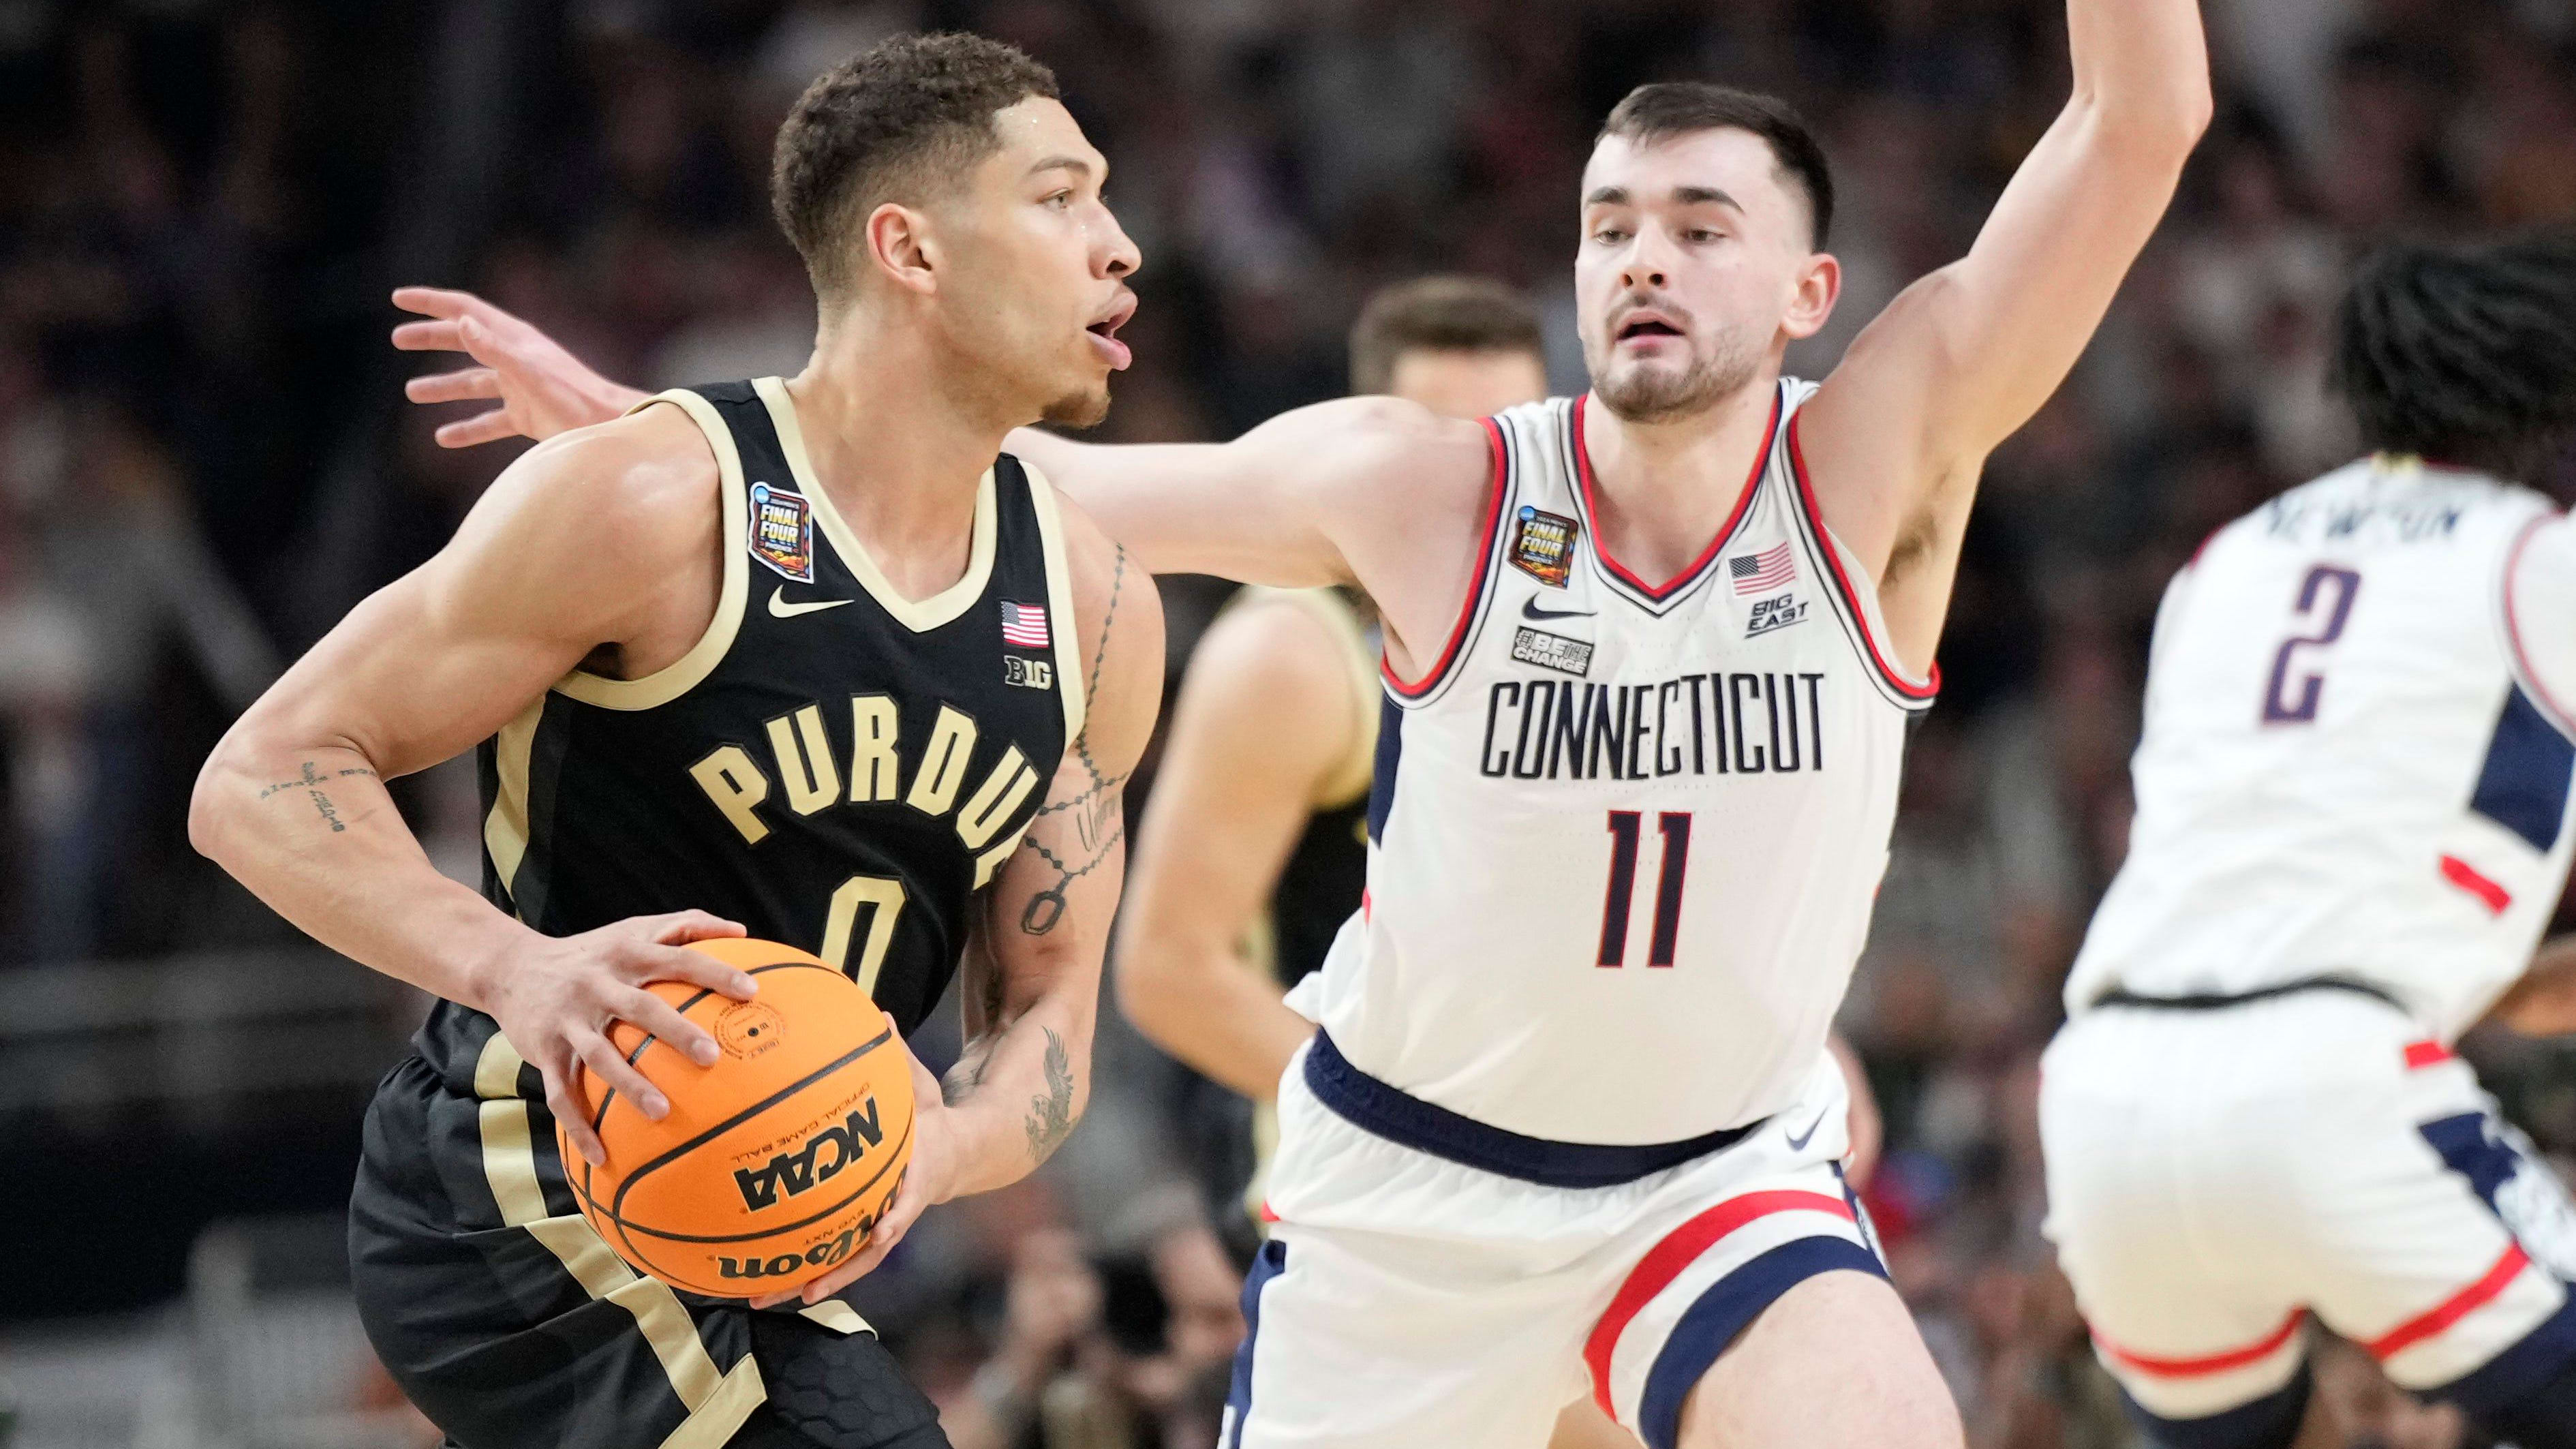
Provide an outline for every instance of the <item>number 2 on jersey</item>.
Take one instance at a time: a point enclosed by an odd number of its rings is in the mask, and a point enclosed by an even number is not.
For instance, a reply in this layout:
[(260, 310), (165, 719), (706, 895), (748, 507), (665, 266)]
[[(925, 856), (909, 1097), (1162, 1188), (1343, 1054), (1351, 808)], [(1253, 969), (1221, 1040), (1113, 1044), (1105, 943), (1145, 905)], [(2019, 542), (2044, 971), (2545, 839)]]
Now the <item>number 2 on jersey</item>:
[[(1640, 811), (1609, 811), (1607, 827), (1613, 838), (1613, 851), (1606, 892), (1597, 966), (1624, 966), (1643, 821)], [(1662, 842), (1648, 963), (1651, 968), (1673, 966), (1693, 816), (1687, 812), (1660, 812), (1656, 819)]]
[(2286, 698), (2294, 652), (2303, 647), (2325, 648), (2336, 642), (2345, 628), (2362, 579), (2355, 570), (2321, 563), (2307, 573), (2298, 593), (2294, 613), (2304, 619), (2315, 619), (2324, 589), (2331, 583), (2335, 591), (2334, 600), (2322, 626), (2307, 634), (2294, 635), (2282, 643), (2273, 661), (2262, 716), (2264, 724), (2315, 723), (2324, 684), (2322, 673), (2307, 673), (2297, 676), (2297, 699)]

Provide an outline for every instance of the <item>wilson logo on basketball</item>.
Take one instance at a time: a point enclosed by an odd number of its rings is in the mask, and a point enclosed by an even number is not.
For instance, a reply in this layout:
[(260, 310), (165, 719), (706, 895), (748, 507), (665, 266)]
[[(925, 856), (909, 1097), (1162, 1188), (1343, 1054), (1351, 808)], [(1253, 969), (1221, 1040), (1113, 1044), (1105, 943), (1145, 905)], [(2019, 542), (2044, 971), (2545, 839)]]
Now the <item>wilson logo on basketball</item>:
[(876, 1099), (871, 1095), (862, 1110), (852, 1111), (843, 1123), (822, 1129), (799, 1150), (773, 1156), (763, 1169), (737, 1169), (733, 1175), (747, 1210), (756, 1211), (777, 1205), (782, 1196), (795, 1197), (838, 1175), (882, 1141)]
[(715, 1259), (720, 1277), (729, 1280), (743, 1280), (786, 1276), (810, 1268), (827, 1268), (842, 1261), (872, 1232), (877, 1220), (875, 1216), (868, 1216), (836, 1235), (815, 1244), (800, 1253), (788, 1252), (764, 1259), (759, 1257), (744, 1259), (718, 1255)]

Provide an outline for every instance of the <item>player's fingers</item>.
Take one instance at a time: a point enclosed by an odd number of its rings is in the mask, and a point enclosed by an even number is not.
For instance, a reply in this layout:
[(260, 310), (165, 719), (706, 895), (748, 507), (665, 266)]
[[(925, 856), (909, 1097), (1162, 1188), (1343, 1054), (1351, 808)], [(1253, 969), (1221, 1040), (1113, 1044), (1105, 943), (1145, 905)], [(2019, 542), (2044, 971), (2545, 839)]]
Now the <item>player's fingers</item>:
[(827, 1274), (808, 1283), (795, 1296), (810, 1306), (834, 1295), (875, 1267), (884, 1258), (884, 1252), (876, 1247), (872, 1237), (871, 1246)]
[(650, 932), (650, 939), (669, 945), (680, 945), (694, 940), (742, 937), (747, 933), (742, 925), (701, 910), (692, 909), (642, 919)]
[(491, 368), (477, 367), (448, 372), (415, 376), (406, 381), (404, 391), (409, 401), (425, 404), (499, 398), (503, 395), (498, 374)]
[(678, 981), (712, 990), (735, 1000), (747, 1000), (756, 994), (757, 984), (749, 974), (706, 954), (681, 948), (642, 944), (636, 949), (630, 974), (638, 984), (658, 980)]
[(648, 1119), (659, 1121), (670, 1112), (668, 1099), (639, 1071), (625, 1059), (605, 1036), (593, 1033), (576, 1044), (577, 1055), (592, 1077), (613, 1091), (627, 1096)]
[(464, 350), (457, 323), (447, 320), (401, 322), (391, 332), (392, 343), (398, 350), (459, 352)]
[(488, 304), (472, 292), (420, 285), (403, 285), (392, 290), (391, 299), (394, 305), (408, 311), (442, 319), (453, 320)]
[(435, 440), (440, 446), (453, 449), (469, 447), (520, 435), (520, 429), (510, 419), (505, 409), (496, 408), (469, 418), (441, 425), (435, 432)]
[(549, 1110), (579, 1155), (596, 1167), (605, 1163), (604, 1147), (590, 1127), (586, 1105), (565, 1079), (564, 1073), (551, 1067), (540, 1070), (545, 1084), (545, 1099)]
[(647, 991), (635, 990), (623, 999), (616, 1009), (617, 1016), (682, 1051), (701, 1066), (712, 1066), (720, 1056), (717, 1042), (704, 1028), (688, 1020), (674, 1005)]

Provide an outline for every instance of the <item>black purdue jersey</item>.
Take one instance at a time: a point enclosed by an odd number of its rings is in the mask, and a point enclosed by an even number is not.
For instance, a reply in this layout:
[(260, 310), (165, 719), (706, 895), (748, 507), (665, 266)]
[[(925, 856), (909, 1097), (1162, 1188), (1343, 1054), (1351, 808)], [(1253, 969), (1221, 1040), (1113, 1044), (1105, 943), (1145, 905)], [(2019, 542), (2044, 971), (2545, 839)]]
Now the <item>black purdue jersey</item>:
[[(775, 378), (666, 392), (640, 406), (679, 405), (705, 431), (720, 464), (724, 547), (721, 600), (707, 633), (679, 662), (639, 680), (571, 673), (480, 749), (486, 897), (545, 935), (569, 935), (633, 916), (695, 907), (743, 924), (750, 935), (809, 950), (849, 973), (908, 1034), (919, 1025), (948, 985), (966, 939), (974, 895), (994, 877), (1035, 815), (1084, 711), (1070, 583), (1055, 502), (1046, 482), (1004, 454), (980, 482), (968, 569), (951, 589), (916, 603), (895, 593), (814, 480), (785, 386)], [(476, 1063), (496, 1026), (484, 1013), (441, 1001), (415, 1043), (453, 1089), (471, 1094)], [(541, 1095), (535, 1071), (521, 1071), (521, 1095)]]

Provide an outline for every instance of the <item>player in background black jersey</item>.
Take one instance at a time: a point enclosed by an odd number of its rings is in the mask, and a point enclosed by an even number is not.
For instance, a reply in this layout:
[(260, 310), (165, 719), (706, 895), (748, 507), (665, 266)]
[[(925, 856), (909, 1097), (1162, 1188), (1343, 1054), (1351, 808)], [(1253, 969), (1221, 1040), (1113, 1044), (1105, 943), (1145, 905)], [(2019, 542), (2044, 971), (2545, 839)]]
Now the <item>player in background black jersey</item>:
[[(895, 39), (818, 79), (781, 128), (773, 199), (818, 291), (818, 343), (801, 375), (678, 392), (535, 449), (504, 472), (438, 556), (361, 604), (239, 721), (207, 762), (191, 808), (192, 840), (325, 945), (445, 998), (374, 1104), (352, 1214), (352, 1267), (369, 1333), (406, 1392), (467, 1449), (752, 1445), (780, 1449), (944, 1446), (934, 1411), (835, 1293), (878, 1261), (926, 1206), (1021, 1178), (1058, 1145), (1084, 1106), (1102, 950), (1123, 874), (1120, 786), (1146, 742), (1161, 684), (1162, 622), (1150, 579), (1000, 444), (1015, 425), (1101, 417), (1138, 256), (1099, 197), (1107, 167), (1026, 55), (970, 36)], [(909, 1174), (868, 1244), (800, 1294), (688, 1302), (623, 1265), (575, 1212), (554, 1147), (556, 1121), (596, 1161), (582, 1106), (612, 1087), (658, 1118), (679, 1063), (642, 1073), (608, 1045), (609, 1023), (628, 1020), (710, 1063), (716, 1041), (640, 988), (663, 978), (748, 998), (755, 984), (680, 944), (746, 930), (840, 959), (909, 1031), (963, 961), (967, 1050), (941, 1093), (923, 1080)], [(437, 874), (383, 786), (482, 742), (484, 746), (485, 891)]]

